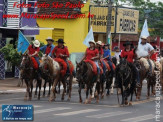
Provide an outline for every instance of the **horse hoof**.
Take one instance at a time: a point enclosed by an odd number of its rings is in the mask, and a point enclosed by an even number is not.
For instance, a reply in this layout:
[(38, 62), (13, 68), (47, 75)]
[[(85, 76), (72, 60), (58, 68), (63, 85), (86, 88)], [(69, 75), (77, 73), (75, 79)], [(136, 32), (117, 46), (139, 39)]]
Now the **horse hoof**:
[(68, 98), (67, 100), (69, 103), (70, 99), (70, 98)]
[(132, 106), (132, 102), (129, 102), (129, 106)]
[(128, 105), (128, 101), (125, 101), (125, 105)]
[(88, 100), (85, 100), (84, 104), (88, 104)]

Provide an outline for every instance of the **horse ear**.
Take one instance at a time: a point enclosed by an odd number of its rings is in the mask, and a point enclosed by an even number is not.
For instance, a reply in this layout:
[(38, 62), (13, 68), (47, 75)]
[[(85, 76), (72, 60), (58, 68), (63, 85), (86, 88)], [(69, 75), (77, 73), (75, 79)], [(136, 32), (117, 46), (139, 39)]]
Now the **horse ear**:
[(122, 58), (120, 54), (119, 56), (120, 60)]
[(126, 54), (125, 58), (126, 60), (128, 56)]

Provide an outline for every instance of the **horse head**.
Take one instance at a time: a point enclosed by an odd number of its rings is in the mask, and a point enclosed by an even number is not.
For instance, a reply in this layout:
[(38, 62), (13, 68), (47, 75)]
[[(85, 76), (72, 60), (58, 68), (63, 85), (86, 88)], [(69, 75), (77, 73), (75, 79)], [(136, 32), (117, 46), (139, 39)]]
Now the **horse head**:
[(134, 64), (138, 71), (140, 71), (142, 68), (141, 63), (139, 59), (136, 59), (134, 62)]
[(27, 54), (23, 54), (22, 56), (22, 60), (20, 65), (20, 69), (24, 69), (29, 68), (30, 64), (31, 64), (31, 60), (29, 55)]
[(82, 60), (79, 64), (76, 60), (76, 77), (78, 80), (82, 79), (83, 71), (84, 73), (85, 62), (83, 61)]
[(123, 57), (119, 56), (120, 58), (119, 68), (122, 73), (125, 72), (126, 69), (128, 65), (127, 56), (122, 58)]

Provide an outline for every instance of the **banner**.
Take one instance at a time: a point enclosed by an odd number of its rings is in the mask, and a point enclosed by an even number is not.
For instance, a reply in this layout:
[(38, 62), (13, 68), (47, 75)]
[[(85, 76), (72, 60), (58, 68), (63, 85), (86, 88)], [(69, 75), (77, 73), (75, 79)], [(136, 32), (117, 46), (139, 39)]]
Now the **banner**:
[[(90, 14), (94, 14), (94, 16), (92, 19), (91, 17), (90, 24), (93, 28), (93, 31), (96, 32), (102, 33), (106, 33), (107, 26), (108, 12), (108, 7), (99, 7), (91, 6), (90, 9)], [(112, 11), (111, 26), (111, 32), (114, 33), (115, 29), (114, 31), (115, 19), (115, 8), (113, 8)]]
[(137, 34), (138, 32), (138, 24), (139, 16), (139, 12), (140, 11), (131, 9), (123, 8), (118, 8), (117, 13), (117, 20), (116, 33), (131, 34)]

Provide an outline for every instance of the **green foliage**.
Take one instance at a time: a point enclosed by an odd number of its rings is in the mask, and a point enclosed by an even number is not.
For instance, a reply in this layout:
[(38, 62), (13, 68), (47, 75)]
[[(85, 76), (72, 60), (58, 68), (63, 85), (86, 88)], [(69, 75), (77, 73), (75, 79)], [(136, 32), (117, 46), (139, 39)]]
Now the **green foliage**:
[(1, 51), (4, 55), (5, 60), (11, 63), (12, 65), (19, 66), (19, 65), (21, 61), (21, 54), (17, 52), (16, 48), (15, 50), (12, 44), (7, 44), (7, 45), (0, 49), (0, 53)]
[[(153, 36), (159, 36), (163, 38), (163, 2), (155, 3), (157, 2), (150, 2), (150, 0), (119, 0), (115, 0), (115, 4), (120, 6), (126, 3), (128, 5), (130, 4), (131, 5), (135, 8), (139, 10), (140, 14), (139, 19), (139, 29), (142, 29), (142, 27), (144, 23), (145, 18), (147, 17), (149, 29), (150, 28), (154, 29), (154, 31), (150, 32), (150, 35)], [(121, 5), (119, 4), (119, 1), (123, 2), (121, 4)]]

